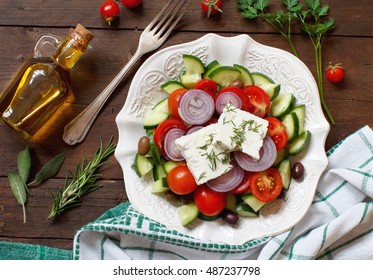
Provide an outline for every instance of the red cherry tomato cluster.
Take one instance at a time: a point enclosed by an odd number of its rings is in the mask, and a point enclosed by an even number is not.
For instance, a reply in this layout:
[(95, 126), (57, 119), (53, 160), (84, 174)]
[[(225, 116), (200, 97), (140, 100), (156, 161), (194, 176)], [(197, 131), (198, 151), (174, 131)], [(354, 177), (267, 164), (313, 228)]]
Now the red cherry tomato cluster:
[[(101, 4), (100, 9), (100, 14), (103, 19), (110, 25), (116, 19), (120, 16), (120, 8), (118, 4), (119, 1), (110, 0), (106, 0)], [(121, 0), (122, 3), (125, 7), (130, 8), (134, 8), (139, 6), (142, 2), (142, 0)]]

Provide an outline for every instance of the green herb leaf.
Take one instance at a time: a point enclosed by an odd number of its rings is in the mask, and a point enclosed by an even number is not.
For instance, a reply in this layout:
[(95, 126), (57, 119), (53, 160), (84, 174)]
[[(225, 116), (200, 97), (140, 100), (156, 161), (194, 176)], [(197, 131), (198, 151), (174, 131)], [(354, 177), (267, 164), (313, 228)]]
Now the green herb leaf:
[(26, 186), (24, 181), (19, 174), (13, 171), (12, 171), (8, 173), (8, 177), (11, 189), (14, 196), (19, 204), (21, 204), (23, 209), (24, 223), (26, 223), (26, 215), (25, 204), (27, 199), (26, 190)]
[(30, 173), (31, 167), (31, 158), (28, 146), (26, 148), (18, 153), (17, 162), (18, 172), (20, 176), (26, 185)]
[(65, 157), (63, 153), (61, 153), (56, 156), (44, 165), (41, 169), (36, 175), (35, 178), (34, 183), (39, 183), (39, 184), (53, 177), (57, 174), (61, 167), (64, 161)]
[(102, 177), (100, 174), (96, 173), (97, 169), (109, 162), (107, 158), (115, 152), (116, 145), (112, 143), (112, 136), (104, 149), (101, 140), (99, 146), (92, 158), (86, 165), (83, 159), (81, 164), (77, 164), (75, 174), (71, 174), (72, 178), (70, 180), (66, 177), (65, 183), (62, 189), (59, 189), (56, 195), (52, 194), (53, 198), (53, 203), (49, 218), (57, 216), (67, 209), (80, 205), (81, 198), (86, 194), (95, 190), (103, 186), (95, 182)]

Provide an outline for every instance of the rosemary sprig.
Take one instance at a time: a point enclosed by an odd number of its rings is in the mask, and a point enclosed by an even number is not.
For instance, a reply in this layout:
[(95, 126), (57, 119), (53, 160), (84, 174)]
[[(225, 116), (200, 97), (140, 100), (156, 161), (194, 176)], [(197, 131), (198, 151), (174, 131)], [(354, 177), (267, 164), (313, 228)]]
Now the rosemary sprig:
[(49, 218), (55, 217), (67, 209), (74, 207), (79, 206), (81, 201), (81, 197), (103, 186), (99, 184), (96, 181), (101, 178), (101, 174), (96, 173), (97, 169), (110, 162), (107, 158), (115, 152), (116, 145), (112, 143), (112, 136), (104, 149), (102, 141), (100, 139), (100, 145), (90, 161), (86, 165), (83, 159), (82, 164), (77, 164), (75, 174), (69, 173), (73, 177), (70, 179), (66, 178), (63, 188), (58, 191), (57, 194), (53, 195), (53, 203)]

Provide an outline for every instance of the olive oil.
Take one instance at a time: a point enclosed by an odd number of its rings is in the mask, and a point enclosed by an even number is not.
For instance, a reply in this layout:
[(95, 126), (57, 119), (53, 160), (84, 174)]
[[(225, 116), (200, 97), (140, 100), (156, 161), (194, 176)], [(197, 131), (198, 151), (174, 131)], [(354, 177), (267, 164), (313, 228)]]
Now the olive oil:
[(75, 29), (70, 30), (69, 34), (65, 40), (59, 45), (54, 55), (49, 58), (32, 58), (26, 61), (8, 86), (0, 96), (0, 112), (2, 121), (20, 133), (24, 138), (29, 139), (39, 130), (64, 103), (68, 99), (72, 92), (72, 88), (70, 74), (70, 70), (83, 54), (93, 36), (89, 31), (79, 24)]

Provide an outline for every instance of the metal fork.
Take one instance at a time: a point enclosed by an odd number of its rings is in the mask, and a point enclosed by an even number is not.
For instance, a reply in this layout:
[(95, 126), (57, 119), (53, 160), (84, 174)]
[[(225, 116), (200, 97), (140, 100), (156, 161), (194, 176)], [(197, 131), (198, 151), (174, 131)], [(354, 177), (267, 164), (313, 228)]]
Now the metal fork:
[(183, 13), (181, 10), (187, 0), (176, 1), (178, 0), (170, 0), (167, 4), (143, 31), (140, 37), (137, 50), (128, 62), (117, 75), (94, 101), (83, 111), (69, 123), (65, 127), (63, 137), (64, 142), (70, 145), (74, 145), (83, 141), (97, 116), (99, 112), (112, 93), (122, 80), (131, 68), (138, 60), (143, 55), (160, 47), (168, 37), (182, 17)]

